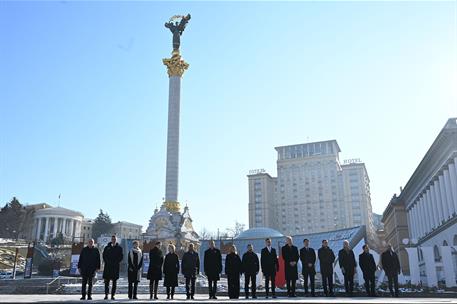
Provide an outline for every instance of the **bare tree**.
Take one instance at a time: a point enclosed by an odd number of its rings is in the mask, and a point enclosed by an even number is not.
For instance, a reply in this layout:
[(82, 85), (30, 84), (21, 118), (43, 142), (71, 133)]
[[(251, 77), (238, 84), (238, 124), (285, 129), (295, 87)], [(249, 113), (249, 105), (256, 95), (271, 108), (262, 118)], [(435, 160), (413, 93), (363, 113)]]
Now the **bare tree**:
[(200, 230), (199, 234), (200, 240), (203, 240), (216, 239), (216, 234), (214, 232), (210, 231), (204, 227)]
[(245, 224), (241, 223), (237, 221), (235, 221), (235, 223), (234, 227), (228, 228), (226, 229), (226, 233), (229, 237), (234, 238), (235, 238), (241, 234), (245, 229)]

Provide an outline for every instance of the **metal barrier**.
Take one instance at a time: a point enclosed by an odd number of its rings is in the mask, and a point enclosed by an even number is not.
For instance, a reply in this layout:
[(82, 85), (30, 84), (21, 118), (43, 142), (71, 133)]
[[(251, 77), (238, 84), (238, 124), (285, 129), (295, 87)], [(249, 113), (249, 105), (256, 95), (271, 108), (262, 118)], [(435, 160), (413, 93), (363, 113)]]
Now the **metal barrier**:
[(57, 277), (50, 282), (48, 283), (46, 283), (46, 294), (49, 294), (49, 289), (51, 285), (56, 284), (56, 282), (58, 282), (57, 284), (58, 288), (56, 288), (55, 292), (59, 287), (60, 289), (61, 283), (61, 277), (59, 276)]

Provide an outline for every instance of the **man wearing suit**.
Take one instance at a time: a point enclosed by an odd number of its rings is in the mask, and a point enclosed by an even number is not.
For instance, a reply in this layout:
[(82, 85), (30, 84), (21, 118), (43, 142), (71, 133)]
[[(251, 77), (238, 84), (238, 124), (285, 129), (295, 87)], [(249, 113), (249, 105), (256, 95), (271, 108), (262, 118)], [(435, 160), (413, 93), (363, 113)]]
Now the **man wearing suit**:
[(208, 281), (209, 299), (217, 299), (216, 295), (217, 289), (217, 283), (220, 279), (220, 274), (222, 271), (222, 258), (220, 250), (215, 247), (215, 243), (212, 239), (209, 242), (209, 248), (204, 253), (204, 272), (207, 277)]
[(298, 263), (299, 257), (298, 248), (292, 244), (292, 237), (288, 236), (286, 239), (286, 245), (282, 247), (281, 253), (284, 260), (285, 268), (285, 276), (287, 288), (287, 292), (289, 297), (296, 297), (295, 291), (296, 281), (298, 278), (297, 261)]
[(369, 248), (366, 243), (363, 247), (363, 253), (359, 255), (359, 265), (363, 273), (363, 277), (365, 282), (365, 286), (368, 296), (374, 297), (376, 296), (375, 291), (375, 280), (376, 264), (373, 255), (369, 252)]
[(276, 299), (275, 290), (275, 278), (276, 274), (279, 270), (279, 265), (277, 255), (275, 248), (272, 248), (271, 243), (271, 239), (267, 238), (265, 241), (266, 247), (261, 250), (261, 266), (262, 272), (265, 277), (265, 282), (266, 298), (270, 297), (269, 296), (269, 284), (271, 280), (272, 297)]
[(318, 256), (320, 263), (320, 270), (322, 277), (322, 283), (325, 296), (334, 296), (333, 289), (333, 265), (335, 260), (335, 256), (332, 250), (328, 246), (328, 240), (322, 240), (322, 247), (318, 251)]
[[(381, 267), (384, 269), (385, 273), (388, 278), (388, 283), (390, 292), (392, 297), (398, 297), (399, 295), (398, 276), (401, 272), (399, 259), (397, 254), (393, 250), (391, 244), (388, 244), (387, 250), (381, 254)], [(394, 294), (393, 287), (396, 289)]]
[(304, 279), (304, 285), (305, 295), (308, 295), (308, 276), (310, 280), (311, 296), (315, 297), (315, 276), (316, 272), (315, 270), (316, 254), (314, 249), (309, 246), (309, 239), (304, 239), (303, 243), (304, 247), (300, 249), (300, 259), (302, 263), (302, 272)]

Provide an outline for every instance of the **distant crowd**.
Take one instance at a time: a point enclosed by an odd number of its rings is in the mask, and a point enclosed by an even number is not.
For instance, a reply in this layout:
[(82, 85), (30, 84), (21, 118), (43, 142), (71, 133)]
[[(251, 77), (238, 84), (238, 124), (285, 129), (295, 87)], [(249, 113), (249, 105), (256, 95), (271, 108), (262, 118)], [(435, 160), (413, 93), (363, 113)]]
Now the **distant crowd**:
[[(225, 260), (225, 272), (228, 283), (228, 295), (230, 299), (238, 299), (240, 295), (240, 278), (243, 274), (245, 283), (244, 290), (246, 300), (250, 297), (257, 298), (256, 291), (256, 277), (261, 270), (265, 279), (265, 298), (276, 298), (275, 283), (279, 265), (278, 256), (275, 249), (271, 245), (271, 239), (267, 238), (259, 259), (252, 245), (247, 245), (247, 251), (240, 257), (235, 246), (231, 246)], [(336, 257), (327, 240), (323, 240), (321, 248), (316, 251), (310, 247), (308, 238), (303, 240), (303, 247), (299, 250), (293, 243), (291, 237), (286, 237), (286, 244), (281, 249), (281, 254), (284, 260), (285, 274), (288, 297), (296, 297), (296, 282), (298, 278), (298, 260), (302, 262), (302, 272), (304, 279), (304, 296), (316, 296), (315, 291), (316, 260), (318, 259), (322, 278), (322, 285), (325, 297), (334, 296), (333, 285), (333, 267)], [(150, 282), (149, 287), (149, 299), (158, 299), (158, 287), (161, 280), (166, 288), (167, 299), (173, 299), (178, 282), (178, 275), (180, 271), (185, 278), (186, 299), (194, 299), (196, 278), (200, 271), (200, 256), (194, 249), (194, 244), (190, 243), (180, 263), (174, 244), (168, 244), (168, 251), (165, 256), (161, 250), (162, 242), (156, 242), (154, 248), (149, 251), (149, 267), (147, 273), (147, 278)], [(348, 296), (353, 296), (354, 278), (357, 266), (361, 268), (363, 275), (367, 295), (375, 298), (375, 273), (378, 268), (384, 270), (387, 277), (391, 296), (399, 297), (398, 278), (400, 271), (400, 265), (398, 257), (390, 245), (382, 254), (378, 266), (366, 243), (363, 247), (363, 252), (359, 255), (357, 264), (354, 252), (346, 239), (343, 243), (343, 247), (338, 253), (338, 262), (344, 276), (345, 291)], [(105, 299), (115, 299), (117, 281), (119, 277), (120, 264), (124, 258), (122, 247), (118, 244), (116, 236), (112, 235), (110, 243), (104, 248), (102, 257), (104, 264), (103, 277), (105, 285)], [(86, 247), (82, 249), (78, 264), (78, 269), (82, 279), (82, 295), (81, 300), (91, 300), (93, 280), (95, 274), (101, 267), (101, 260), (99, 251), (94, 245), (94, 240), (90, 239)], [(208, 248), (204, 253), (204, 273), (208, 281), (208, 287), (209, 299), (217, 299), (217, 282), (222, 272), (222, 256), (220, 250), (215, 247), (215, 242), (211, 240)], [(134, 241), (132, 249), (128, 251), (128, 299), (137, 299), (137, 287), (142, 275), (143, 261), (143, 255), (138, 241)]]

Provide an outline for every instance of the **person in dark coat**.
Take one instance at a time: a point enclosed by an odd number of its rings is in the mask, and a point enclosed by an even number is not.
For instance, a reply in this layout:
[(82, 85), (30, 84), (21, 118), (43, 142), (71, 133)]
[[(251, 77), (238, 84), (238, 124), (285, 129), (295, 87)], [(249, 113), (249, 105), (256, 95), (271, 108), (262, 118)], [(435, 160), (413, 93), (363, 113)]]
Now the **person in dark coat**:
[(369, 247), (366, 243), (363, 247), (363, 253), (359, 255), (359, 265), (363, 273), (363, 277), (365, 282), (365, 286), (368, 296), (374, 297), (376, 296), (375, 289), (375, 280), (376, 264), (373, 255), (369, 251)]
[(82, 278), (82, 290), (81, 288), (82, 295), (81, 300), (86, 300), (86, 287), (88, 284), (87, 297), (88, 300), (92, 300), (91, 296), (92, 292), (93, 280), (95, 274), (100, 268), (100, 253), (98, 249), (94, 247), (94, 239), (89, 239), (87, 246), (83, 248), (80, 254), (78, 265), (78, 269), (80, 274)]
[(354, 280), (355, 270), (357, 266), (354, 253), (352, 249), (350, 248), (348, 240), (343, 240), (343, 249), (340, 250), (338, 254), (338, 261), (342, 272), (344, 276), (344, 282), (346, 294), (348, 296), (352, 296), (353, 292), (354, 284)]
[(311, 292), (311, 296), (315, 297), (315, 276), (316, 272), (315, 270), (316, 254), (314, 249), (309, 246), (309, 239), (304, 239), (303, 243), (304, 247), (300, 249), (300, 258), (302, 265), (302, 273), (304, 280), (304, 287), (305, 295), (308, 295), (308, 276), (310, 282)]
[[(401, 272), (400, 264), (398, 256), (393, 250), (391, 244), (388, 244), (387, 250), (381, 254), (381, 266), (384, 270), (388, 280), (389, 289), (392, 296), (398, 297), (399, 295), (398, 276)], [(393, 286), (396, 289), (394, 294)]]
[(237, 253), (235, 245), (232, 245), (229, 250), (230, 250), (229, 254), (226, 256), (225, 263), (225, 272), (227, 276), (228, 286), (228, 294), (230, 299), (238, 299), (240, 291), (240, 276), (242, 272), (242, 263), (241, 259)]
[(150, 280), (149, 288), (150, 294), (150, 300), (154, 295), (154, 299), (158, 299), (157, 295), (159, 282), (162, 278), (162, 268), (164, 259), (163, 254), (161, 249), (161, 242), (159, 241), (155, 243), (155, 246), (149, 252), (149, 266), (147, 275), (147, 279)]
[(271, 239), (267, 238), (265, 241), (266, 247), (261, 250), (261, 266), (262, 272), (265, 277), (265, 284), (266, 298), (270, 297), (269, 296), (269, 284), (271, 280), (272, 297), (276, 299), (275, 288), (275, 280), (276, 274), (279, 270), (279, 264), (277, 254), (275, 249), (271, 245)]
[(220, 274), (222, 271), (222, 258), (221, 253), (219, 249), (215, 248), (215, 243), (212, 239), (209, 243), (209, 249), (206, 250), (204, 254), (204, 272), (208, 279), (209, 299), (217, 299), (216, 295), (217, 289), (217, 281), (220, 280)]
[(167, 295), (167, 299), (173, 299), (175, 291), (175, 289), (178, 285), (178, 276), (180, 267), (178, 255), (175, 252), (175, 246), (172, 244), (168, 244), (168, 252), (165, 258), (163, 266), (164, 280), (164, 285), (166, 288)]
[(133, 241), (133, 248), (129, 251), (128, 256), (128, 299), (137, 299), (137, 288), (142, 276), (143, 257), (141, 249), (139, 247), (139, 241)]
[(188, 246), (188, 250), (183, 256), (181, 266), (181, 271), (185, 278), (186, 286), (186, 291), (187, 299), (194, 299), (195, 289), (196, 276), (200, 273), (200, 261), (198, 253), (194, 249), (194, 244), (190, 243)]
[(259, 259), (257, 255), (253, 250), (253, 246), (249, 243), (247, 246), (247, 252), (244, 253), (242, 259), (242, 271), (245, 277), (245, 298), (248, 299), (249, 297), (249, 283), (251, 282), (252, 299), (257, 299), (256, 292), (256, 277), (259, 271)]
[(333, 265), (335, 260), (335, 256), (332, 250), (328, 246), (328, 240), (322, 240), (322, 247), (318, 251), (318, 255), (320, 266), (320, 272), (321, 272), (323, 288), (325, 296), (334, 296), (333, 289)]
[(287, 289), (287, 293), (289, 297), (296, 297), (295, 291), (296, 287), (296, 281), (298, 278), (298, 274), (297, 265), (299, 258), (298, 248), (292, 244), (292, 237), (288, 236), (286, 239), (286, 245), (282, 247), (281, 253), (284, 260), (285, 266), (285, 276)]
[(112, 235), (110, 243), (104, 248), (103, 255), (104, 266), (103, 277), (105, 285), (105, 299), (108, 299), (109, 289), (109, 284), (112, 280), (111, 299), (114, 300), (115, 296), (117, 281), (119, 277), (119, 272), (120, 264), (123, 259), (123, 250), (121, 246), (117, 242), (117, 237), (114, 235)]

